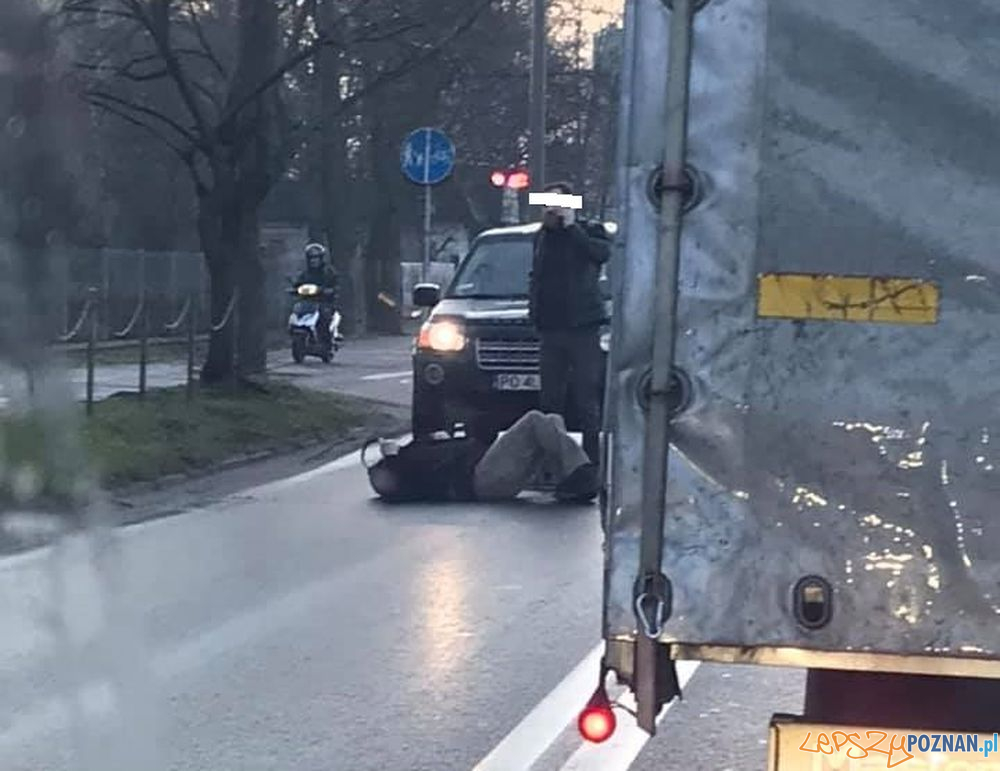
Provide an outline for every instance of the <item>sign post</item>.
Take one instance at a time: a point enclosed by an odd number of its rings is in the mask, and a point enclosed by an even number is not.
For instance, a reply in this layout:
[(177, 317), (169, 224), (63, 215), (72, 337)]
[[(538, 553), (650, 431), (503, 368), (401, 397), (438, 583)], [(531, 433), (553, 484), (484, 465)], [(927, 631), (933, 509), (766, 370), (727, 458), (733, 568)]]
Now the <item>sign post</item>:
[(436, 129), (424, 127), (411, 132), (403, 142), (401, 153), (401, 168), (404, 175), (412, 182), (424, 187), (424, 243), (422, 280), (426, 281), (428, 276), (431, 250), (432, 187), (447, 178), (453, 169), (455, 158), (455, 149), (450, 139), (442, 132)]
[(520, 220), (520, 204), (519, 195), (529, 187), (531, 179), (529, 171), (522, 169), (496, 169), (491, 173), (490, 181), (493, 186), (502, 189), (502, 220), (505, 225), (517, 224)]
[(513, 225), (518, 224), (520, 218), (518, 192), (508, 186), (503, 189), (503, 197), (502, 202), (503, 206), (502, 213), (502, 221), (504, 225)]

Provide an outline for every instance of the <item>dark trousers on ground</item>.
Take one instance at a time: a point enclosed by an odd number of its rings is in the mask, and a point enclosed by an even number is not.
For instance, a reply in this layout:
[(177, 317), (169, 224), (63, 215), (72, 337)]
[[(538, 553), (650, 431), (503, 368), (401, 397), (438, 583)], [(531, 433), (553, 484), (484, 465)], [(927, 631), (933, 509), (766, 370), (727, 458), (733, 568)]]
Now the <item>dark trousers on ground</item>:
[(580, 429), (583, 434), (583, 448), (593, 464), (599, 464), (600, 458), (599, 440), (600, 424), (600, 388), (603, 375), (599, 327), (543, 332), (541, 336), (541, 383), (540, 408), (542, 412), (559, 414), (566, 418), (570, 402), (575, 406), (580, 420)]

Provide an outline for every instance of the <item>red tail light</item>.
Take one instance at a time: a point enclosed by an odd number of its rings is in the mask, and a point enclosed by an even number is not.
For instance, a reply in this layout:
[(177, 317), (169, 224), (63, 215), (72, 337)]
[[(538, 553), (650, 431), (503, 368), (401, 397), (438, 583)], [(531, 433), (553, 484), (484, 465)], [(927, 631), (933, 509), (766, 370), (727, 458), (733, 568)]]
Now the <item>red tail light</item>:
[(522, 190), (527, 189), (530, 185), (530, 177), (527, 172), (521, 171), (517, 171), (510, 174), (507, 179), (507, 186), (514, 190)]
[(578, 717), (578, 730), (582, 737), (587, 741), (594, 743), (602, 743), (612, 736), (616, 728), (616, 719), (609, 700), (603, 687), (599, 687), (593, 695), (587, 705)]

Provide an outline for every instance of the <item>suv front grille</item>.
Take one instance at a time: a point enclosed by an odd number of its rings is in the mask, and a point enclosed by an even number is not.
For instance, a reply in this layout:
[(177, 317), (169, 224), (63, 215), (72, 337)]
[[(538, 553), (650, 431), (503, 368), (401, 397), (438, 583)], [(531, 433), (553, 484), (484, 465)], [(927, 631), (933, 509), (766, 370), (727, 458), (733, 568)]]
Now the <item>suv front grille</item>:
[(540, 348), (538, 340), (524, 339), (478, 339), (476, 345), (476, 355), (478, 367), (482, 370), (535, 373), (539, 371)]

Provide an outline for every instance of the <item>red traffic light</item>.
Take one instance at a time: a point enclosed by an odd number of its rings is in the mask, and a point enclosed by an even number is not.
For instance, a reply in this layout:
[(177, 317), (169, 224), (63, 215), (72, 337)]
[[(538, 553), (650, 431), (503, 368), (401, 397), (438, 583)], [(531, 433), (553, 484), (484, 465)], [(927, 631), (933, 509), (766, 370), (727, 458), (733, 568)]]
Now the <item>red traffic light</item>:
[(528, 172), (524, 170), (514, 170), (510, 171), (500, 170), (494, 170), (490, 176), (490, 181), (493, 186), (499, 188), (508, 188), (514, 190), (522, 190), (527, 189), (530, 185), (530, 176)]
[(599, 687), (593, 695), (587, 705), (578, 717), (578, 731), (586, 741), (597, 744), (604, 742), (612, 736), (616, 728), (616, 719), (606, 693), (603, 687)]
[(522, 190), (527, 189), (530, 185), (530, 177), (528, 173), (524, 171), (517, 171), (510, 174), (507, 178), (507, 186), (514, 190)]

